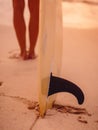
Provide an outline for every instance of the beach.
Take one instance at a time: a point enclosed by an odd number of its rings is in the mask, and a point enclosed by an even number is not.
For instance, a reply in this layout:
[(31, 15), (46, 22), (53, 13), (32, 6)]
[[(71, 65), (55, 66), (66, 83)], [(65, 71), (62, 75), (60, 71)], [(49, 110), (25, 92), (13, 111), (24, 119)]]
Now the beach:
[[(56, 102), (57, 104), (65, 106), (66, 110), (71, 108), (71, 112), (65, 110), (64, 108), (59, 111), (55, 108), (48, 110), (44, 119), (40, 118), (41, 117), (37, 118), (36, 110), (32, 109), (28, 109), (28, 106), (34, 102), (38, 102), (38, 88), (37, 84), (38, 80), (38, 59), (24, 61), (20, 59), (16, 59), (12, 57), (14, 54), (19, 52), (18, 44), (14, 30), (12, 20), (12, 5), (11, 0), (0, 0), (0, 46), (1, 44), (0, 51), (0, 130), (66, 130), (64, 129), (71, 130), (97, 130), (98, 128), (98, 103), (97, 105), (98, 99), (98, 59), (97, 61), (98, 53), (98, 5), (93, 4), (89, 4), (78, 2), (62, 2), (63, 26), (63, 48), (62, 57), (61, 76), (66, 79), (75, 83), (83, 90), (85, 96), (85, 100), (82, 106), (77, 104), (77, 100), (71, 95), (67, 93), (60, 93), (57, 95)], [(28, 24), (29, 14), (26, 7), (25, 17)], [(36, 52), (39, 56), (37, 48), (39, 43), (37, 43)], [(81, 115), (81, 109), (85, 111)], [(28, 35), (27, 37), (27, 43), (28, 41)], [(78, 107), (80, 109), (74, 109)]]

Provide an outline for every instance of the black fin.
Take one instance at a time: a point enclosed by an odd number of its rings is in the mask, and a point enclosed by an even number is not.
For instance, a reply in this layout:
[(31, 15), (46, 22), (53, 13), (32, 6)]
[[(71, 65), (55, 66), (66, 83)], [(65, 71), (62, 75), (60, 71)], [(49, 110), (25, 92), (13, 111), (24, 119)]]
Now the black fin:
[(52, 77), (52, 72), (50, 78), (50, 83), (49, 87), (48, 96), (52, 95), (56, 93), (63, 92), (68, 92), (74, 95), (77, 99), (79, 104), (82, 104), (84, 101), (84, 95), (81, 89), (75, 84), (69, 81), (62, 78), (57, 77), (53, 76)]

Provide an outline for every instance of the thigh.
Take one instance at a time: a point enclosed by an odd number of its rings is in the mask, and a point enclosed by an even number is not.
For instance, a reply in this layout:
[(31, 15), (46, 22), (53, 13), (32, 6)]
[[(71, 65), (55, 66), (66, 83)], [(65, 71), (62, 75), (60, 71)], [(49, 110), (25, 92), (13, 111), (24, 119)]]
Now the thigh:
[(25, 3), (25, 1), (23, 0), (12, 0), (13, 2), (13, 7), (14, 9), (19, 8), (17, 9), (21, 8), (19, 9), (24, 9)]

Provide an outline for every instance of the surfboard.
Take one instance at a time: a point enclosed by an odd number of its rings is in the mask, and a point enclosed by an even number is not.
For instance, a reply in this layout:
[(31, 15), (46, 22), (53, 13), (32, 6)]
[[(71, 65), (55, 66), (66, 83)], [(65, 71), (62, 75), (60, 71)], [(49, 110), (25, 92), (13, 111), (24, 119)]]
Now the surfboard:
[(41, 1), (40, 2), (40, 15), (39, 32), (39, 49), (38, 66), (38, 74), (39, 80), (38, 78), (39, 94), (39, 98), (40, 116), (43, 117), (44, 117), (45, 114), (47, 109), (52, 107), (53, 103), (54, 103), (56, 96), (50, 96), (50, 98), (48, 98), (48, 93), (50, 81), (51, 72), (52, 73), (58, 76), (59, 75), (60, 75), (62, 55), (62, 15), (61, 0), (43, 0)]

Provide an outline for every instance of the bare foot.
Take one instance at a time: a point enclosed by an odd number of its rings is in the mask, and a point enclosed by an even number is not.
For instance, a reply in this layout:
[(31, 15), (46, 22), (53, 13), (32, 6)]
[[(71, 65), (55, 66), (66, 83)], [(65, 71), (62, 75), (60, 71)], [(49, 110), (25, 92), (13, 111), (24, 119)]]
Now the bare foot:
[(27, 52), (23, 52), (25, 53), (21, 53), (20, 56), (23, 60), (27, 60), (28, 59)]
[(37, 55), (33, 54), (28, 54), (28, 59), (32, 59), (33, 60), (37, 58)]

